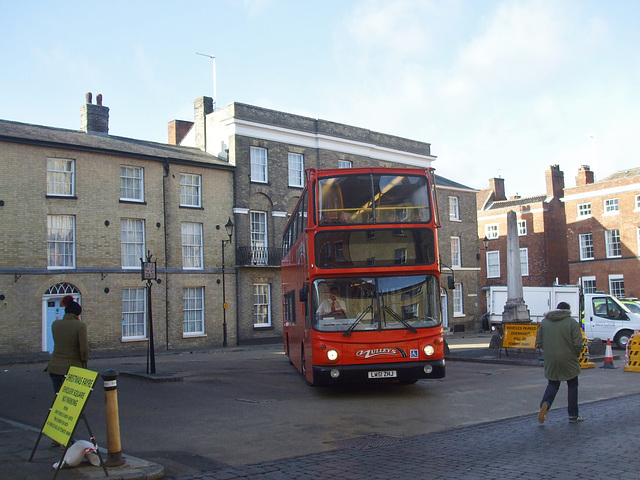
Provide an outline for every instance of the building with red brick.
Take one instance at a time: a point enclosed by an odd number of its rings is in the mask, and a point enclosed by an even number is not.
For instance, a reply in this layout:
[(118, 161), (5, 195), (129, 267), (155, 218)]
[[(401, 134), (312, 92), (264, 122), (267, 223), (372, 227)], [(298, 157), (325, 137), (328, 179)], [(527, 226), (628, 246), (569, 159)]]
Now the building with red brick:
[[(523, 198), (518, 196), (506, 199), (503, 178), (491, 178), (489, 188), (481, 190), (477, 195), (478, 236), (481, 255), (480, 261), (482, 288), (497, 285), (507, 285), (507, 212), (512, 211), (516, 212), (523, 286), (550, 286), (555, 283), (564, 284), (569, 283), (569, 270), (567, 262), (567, 245), (565, 227), (565, 209), (562, 200), (564, 193), (564, 175), (557, 165), (553, 165), (545, 172), (546, 194)], [(483, 307), (487, 299), (482, 298)]]
[(594, 174), (588, 166), (581, 166), (576, 179), (576, 187), (565, 189), (563, 201), (565, 205), (569, 277), (570, 283), (580, 283), (586, 292), (602, 291), (616, 296), (620, 298), (640, 296), (640, 167), (617, 172), (599, 181), (594, 181)]

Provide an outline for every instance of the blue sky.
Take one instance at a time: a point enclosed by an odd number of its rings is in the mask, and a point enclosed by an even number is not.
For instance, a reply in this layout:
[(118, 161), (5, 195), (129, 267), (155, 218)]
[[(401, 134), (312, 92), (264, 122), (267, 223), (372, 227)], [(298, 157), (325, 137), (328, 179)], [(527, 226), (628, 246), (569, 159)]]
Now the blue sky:
[(437, 173), (473, 188), (487, 188), (489, 177), (504, 177), (508, 196), (545, 193), (544, 172), (551, 164), (559, 164), (568, 187), (573, 186), (579, 165), (590, 165), (598, 180), (618, 170), (640, 166), (634, 146), (640, 125), (640, 28), (640, 1), (630, 0), (393, 0), (299, 0), (119, 1), (0, 1), (2, 15), (0, 19), (0, 119), (74, 129), (80, 129), (80, 108), (87, 92), (100, 93), (110, 110), (110, 134), (166, 142), (168, 122), (174, 119), (193, 120), (193, 101), (202, 95), (213, 96), (213, 62), (195, 52), (216, 56), (217, 106), (235, 101), (353, 125), (431, 143)]

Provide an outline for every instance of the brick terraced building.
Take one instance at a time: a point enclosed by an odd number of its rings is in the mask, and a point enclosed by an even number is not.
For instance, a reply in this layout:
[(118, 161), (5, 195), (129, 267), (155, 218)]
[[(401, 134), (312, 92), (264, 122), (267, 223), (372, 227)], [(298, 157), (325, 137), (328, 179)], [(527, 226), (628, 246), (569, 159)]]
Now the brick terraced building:
[[(4, 355), (19, 355), (52, 350), (51, 323), (64, 314), (59, 299), (70, 293), (83, 305), (82, 319), (88, 326), (90, 348), (102, 350), (143, 350), (147, 348), (147, 302), (145, 284), (141, 278), (141, 258), (150, 251), (156, 261), (159, 281), (151, 286), (155, 348), (194, 348), (220, 344), (222, 340), (222, 317), (220, 245), (224, 230), (217, 230), (232, 215), (232, 166), (213, 155), (194, 148), (175, 146), (108, 135), (109, 109), (102, 105), (101, 95), (95, 105), (89, 93), (81, 112), (81, 130), (69, 130), (0, 120), (0, 216), (3, 240), (0, 244), (0, 310), (3, 323), (0, 350)], [(235, 316), (235, 271), (229, 268), (227, 275), (229, 311)], [(233, 265), (232, 249), (228, 254)]]

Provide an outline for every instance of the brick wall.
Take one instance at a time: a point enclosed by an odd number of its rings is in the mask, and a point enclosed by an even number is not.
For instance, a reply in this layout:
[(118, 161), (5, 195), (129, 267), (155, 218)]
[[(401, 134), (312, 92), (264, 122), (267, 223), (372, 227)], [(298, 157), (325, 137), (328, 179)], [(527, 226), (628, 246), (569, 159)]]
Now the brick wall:
[[(0, 291), (6, 298), (0, 305), (5, 323), (0, 349), (5, 354), (27, 354), (41, 351), (43, 334), (43, 295), (51, 287), (60, 283), (70, 283), (80, 291), (84, 320), (88, 327), (91, 348), (98, 350), (146, 350), (146, 341), (122, 342), (122, 289), (127, 288), (144, 288), (139, 272), (121, 269), (121, 245), (120, 222), (122, 218), (144, 219), (146, 247), (158, 262), (160, 283), (152, 287), (152, 300), (156, 348), (189, 348), (222, 344), (222, 307), (220, 279), (220, 239), (227, 237), (214, 227), (224, 225), (231, 214), (233, 172), (200, 166), (171, 165), (165, 182), (168, 210), (163, 213), (163, 188), (164, 166), (162, 162), (75, 150), (3, 142), (0, 146), (2, 163), (13, 175), (1, 177), (3, 238), (0, 248)], [(69, 270), (47, 270), (47, 214), (75, 215), (75, 238), (76, 268)], [(188, 286), (205, 287), (205, 309), (206, 335), (195, 338), (182, 338), (182, 289)], [(48, 157), (75, 159), (76, 195), (71, 198), (46, 197), (46, 161)], [(204, 251), (204, 271), (192, 272), (182, 270), (181, 222), (203, 223)], [(144, 167), (144, 203), (125, 203), (120, 201), (120, 165)], [(180, 172), (202, 174), (203, 204), (201, 209), (179, 208), (179, 176)], [(235, 269), (229, 268), (227, 276), (228, 321), (235, 318)], [(229, 330), (230, 341), (235, 341), (235, 322), (231, 322)], [(228, 264), (232, 266), (234, 249), (229, 248)], [(167, 258), (165, 258), (165, 232), (167, 237)]]

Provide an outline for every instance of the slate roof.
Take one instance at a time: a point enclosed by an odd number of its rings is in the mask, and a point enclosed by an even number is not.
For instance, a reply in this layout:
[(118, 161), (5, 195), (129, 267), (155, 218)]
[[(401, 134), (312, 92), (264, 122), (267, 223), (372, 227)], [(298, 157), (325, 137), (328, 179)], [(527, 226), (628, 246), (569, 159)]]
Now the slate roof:
[(616, 180), (638, 176), (640, 175), (640, 167), (632, 168), (623, 170), (616, 172), (601, 180), (595, 183), (605, 182), (609, 181)]
[(4, 120), (0, 120), (0, 141), (87, 151), (132, 157), (156, 161), (187, 164), (208, 164), (216, 168), (233, 169), (233, 166), (215, 156), (204, 152), (196, 148), (171, 145), (142, 140), (96, 133), (88, 133), (78, 130), (72, 130), (28, 124)]
[(506, 200), (493, 202), (486, 210), (492, 210), (511, 207), (543, 202), (547, 197), (547, 195), (539, 195), (535, 196), (515, 199)]
[(467, 190), (472, 191), (476, 191), (478, 190), (466, 186), (443, 177), (436, 174), (435, 177), (437, 187), (442, 187)]

